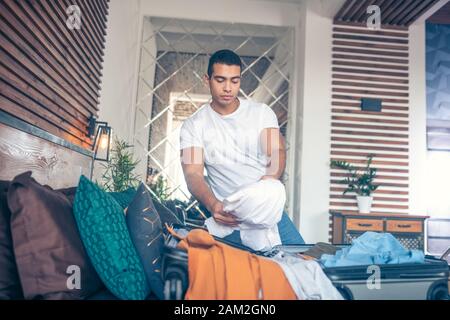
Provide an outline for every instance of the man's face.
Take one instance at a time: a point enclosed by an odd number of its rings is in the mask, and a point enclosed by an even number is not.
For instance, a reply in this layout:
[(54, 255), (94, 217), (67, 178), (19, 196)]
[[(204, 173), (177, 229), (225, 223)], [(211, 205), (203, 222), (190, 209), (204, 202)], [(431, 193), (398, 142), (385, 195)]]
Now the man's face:
[(240, 86), (240, 67), (236, 65), (232, 65), (218, 64), (217, 63), (213, 65), (213, 71), (211, 77), (206, 76), (206, 80), (208, 81), (213, 101), (220, 106), (225, 107), (230, 104), (234, 102), (239, 92)]

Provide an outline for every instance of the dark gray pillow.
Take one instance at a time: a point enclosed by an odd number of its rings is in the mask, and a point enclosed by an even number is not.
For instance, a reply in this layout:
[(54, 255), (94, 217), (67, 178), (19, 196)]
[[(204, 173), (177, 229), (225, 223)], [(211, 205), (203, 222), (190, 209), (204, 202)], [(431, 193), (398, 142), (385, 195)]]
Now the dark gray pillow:
[(126, 220), (130, 235), (140, 258), (151, 290), (158, 298), (163, 299), (163, 289), (164, 285), (161, 276), (161, 256), (164, 244), (164, 239), (160, 217), (154, 206), (151, 196), (145, 185), (141, 183), (134, 198), (129, 205), (126, 211)]
[(170, 226), (175, 225), (185, 225), (184, 221), (180, 220), (178, 216), (170, 209), (165, 205), (161, 203), (157, 200), (155, 198), (155, 201), (153, 201), (154, 206), (159, 215), (163, 228), (166, 223)]

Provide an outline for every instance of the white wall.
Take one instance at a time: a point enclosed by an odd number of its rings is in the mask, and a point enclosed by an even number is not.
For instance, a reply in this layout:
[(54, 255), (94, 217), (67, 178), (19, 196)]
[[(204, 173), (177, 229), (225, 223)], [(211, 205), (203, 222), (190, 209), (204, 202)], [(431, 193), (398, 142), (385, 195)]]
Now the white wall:
[[(139, 0), (110, 0), (109, 7), (105, 43), (103, 67), (102, 72), (99, 109), (99, 120), (108, 122), (111, 126), (113, 130), (113, 134), (131, 143), (131, 128), (134, 121), (133, 114), (133, 107), (135, 100), (135, 96), (137, 56), (139, 45), (138, 40), (140, 25)], [(96, 162), (94, 177), (99, 177), (101, 173), (100, 167)]]
[(300, 200), (300, 211), (299, 228), (302, 235), (307, 243), (328, 242), (329, 200), (329, 171), (331, 114), (331, 80), (332, 18), (343, 1), (310, 1), (304, 4), (304, 22), (300, 22), (300, 32), (298, 40), (300, 44), (300, 69), (299, 92), (301, 92), (299, 104), (302, 126), (299, 135), (302, 141), (299, 156), (301, 167), (297, 175), (299, 186), (296, 197)]
[(271, 1), (251, 0), (229, 0), (225, 1), (221, 0), (164, 0), (160, 1), (150, 0), (142, 0), (141, 5), (141, 13), (148, 16), (163, 17), (169, 17), (205, 21), (229, 22), (240, 23), (258, 24), (278, 26), (295, 25), (298, 20), (298, 4), (283, 2), (276, 0)]
[(426, 172), (425, 187), (427, 214), (434, 218), (439, 217), (443, 217), (450, 218), (450, 199), (449, 195), (450, 191), (450, 152), (434, 151), (432, 152), (428, 152), (426, 162), (427, 167)]
[(135, 98), (133, 90), (136, 80), (137, 51), (139, 47), (138, 38), (138, 31), (140, 26), (139, 13), (139, 0), (111, 0), (109, 4), (109, 10), (105, 43), (102, 81), (100, 95), (99, 114), (99, 118), (110, 123), (115, 133), (128, 141), (130, 137), (130, 125), (132, 124), (131, 113)]
[(410, 187), (409, 199), (410, 209), (410, 214), (423, 215), (427, 213), (426, 194), (427, 183), (426, 182), (426, 160), (427, 156), (426, 135), (426, 83), (425, 38), (425, 24), (422, 22), (411, 26), (409, 32), (409, 50), (410, 60), (409, 79), (410, 123), (410, 129), (409, 133), (410, 137), (410, 179), (409, 183)]

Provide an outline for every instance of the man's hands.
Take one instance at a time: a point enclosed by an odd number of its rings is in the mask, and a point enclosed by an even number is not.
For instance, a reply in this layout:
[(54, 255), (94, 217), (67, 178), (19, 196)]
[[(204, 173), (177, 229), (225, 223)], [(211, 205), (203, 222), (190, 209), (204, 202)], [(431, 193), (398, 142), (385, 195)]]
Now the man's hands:
[(223, 203), (220, 201), (216, 201), (211, 207), (210, 211), (212, 215), (216, 222), (232, 227), (236, 227), (239, 223), (236, 219), (236, 217), (231, 214), (224, 211), (223, 208)]

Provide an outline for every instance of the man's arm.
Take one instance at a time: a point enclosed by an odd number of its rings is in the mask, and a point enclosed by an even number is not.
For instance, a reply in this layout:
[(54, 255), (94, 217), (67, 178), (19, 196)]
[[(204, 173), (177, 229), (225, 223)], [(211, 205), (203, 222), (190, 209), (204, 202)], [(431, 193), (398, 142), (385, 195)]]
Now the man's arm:
[(204, 168), (203, 149), (199, 147), (189, 147), (181, 150), (181, 162), (183, 171), (189, 192), (199, 201), (203, 204), (212, 215), (217, 222), (231, 226), (237, 226), (237, 221), (233, 216), (223, 211), (223, 203), (216, 198), (209, 186), (204, 179)]
[(280, 179), (285, 169), (286, 161), (286, 152), (284, 139), (280, 132), (278, 128), (266, 128), (262, 130), (260, 138), (262, 149), (264, 154), (268, 157), (269, 161), (267, 166), (266, 173), (261, 179), (267, 179), (271, 178), (276, 179)]

